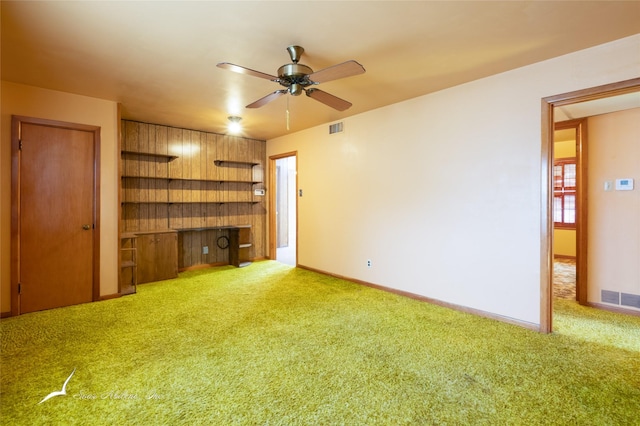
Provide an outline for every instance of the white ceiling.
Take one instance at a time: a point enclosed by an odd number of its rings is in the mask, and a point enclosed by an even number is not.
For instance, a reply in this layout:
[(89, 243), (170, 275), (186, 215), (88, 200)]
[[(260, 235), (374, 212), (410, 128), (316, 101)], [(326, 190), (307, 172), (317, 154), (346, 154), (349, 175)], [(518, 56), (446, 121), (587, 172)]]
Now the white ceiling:
[[(124, 118), (221, 133), (225, 133), (228, 115), (241, 115), (245, 137), (268, 139), (331, 121), (592, 46), (640, 33), (640, 1), (550, 1), (466, 1), (201, 1), (197, 2), (47, 1), (1, 1), (2, 80), (117, 101), (121, 103)], [(305, 96), (284, 96), (259, 109), (244, 109), (248, 104), (280, 88), (277, 83), (216, 68), (217, 62), (230, 62), (270, 74), (276, 74), (278, 67), (290, 61), (285, 47), (294, 43), (306, 49), (301, 62), (317, 70), (354, 58), (367, 69), (365, 74), (321, 84), (319, 88), (354, 103), (350, 109), (341, 113)], [(289, 101), (290, 131), (286, 129), (285, 112)]]
[(554, 113), (554, 121), (556, 122), (587, 117), (635, 108), (640, 108), (640, 91), (609, 97), (602, 98), (585, 102), (571, 104), (555, 108)]

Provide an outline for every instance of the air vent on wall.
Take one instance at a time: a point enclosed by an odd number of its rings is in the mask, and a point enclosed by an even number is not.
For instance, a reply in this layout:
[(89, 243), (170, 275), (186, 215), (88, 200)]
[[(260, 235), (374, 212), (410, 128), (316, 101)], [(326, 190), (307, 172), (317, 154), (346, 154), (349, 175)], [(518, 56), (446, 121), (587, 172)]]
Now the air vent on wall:
[(606, 290), (601, 290), (601, 301), (607, 303), (616, 304), (616, 305), (620, 304), (619, 299), (620, 301), (620, 293), (618, 292)]
[(640, 295), (621, 293), (621, 305), (626, 306), (628, 306), (636, 308), (640, 308)]
[(338, 122), (340, 123), (331, 124), (329, 127), (329, 133), (331, 134), (343, 132), (343, 122)]

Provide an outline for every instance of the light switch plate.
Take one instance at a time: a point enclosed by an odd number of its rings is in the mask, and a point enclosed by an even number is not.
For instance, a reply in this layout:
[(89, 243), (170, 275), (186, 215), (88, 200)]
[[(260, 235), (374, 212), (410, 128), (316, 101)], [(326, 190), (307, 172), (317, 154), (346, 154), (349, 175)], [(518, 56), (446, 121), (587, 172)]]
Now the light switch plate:
[(621, 179), (616, 179), (616, 187), (615, 187), (617, 191), (629, 190), (633, 190), (634, 188), (634, 179), (630, 178), (625, 178)]

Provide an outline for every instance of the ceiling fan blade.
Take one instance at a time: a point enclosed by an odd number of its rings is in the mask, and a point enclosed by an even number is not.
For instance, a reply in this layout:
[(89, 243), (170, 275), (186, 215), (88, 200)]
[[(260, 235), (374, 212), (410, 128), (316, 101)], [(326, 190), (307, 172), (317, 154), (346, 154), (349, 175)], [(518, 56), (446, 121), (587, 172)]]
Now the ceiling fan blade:
[(364, 67), (353, 59), (315, 72), (309, 75), (308, 78), (315, 83), (321, 83), (333, 80), (352, 76), (364, 73), (365, 71)]
[(270, 102), (287, 93), (287, 89), (281, 89), (283, 90), (278, 90), (246, 106), (246, 108), (257, 108), (261, 107)]
[(312, 88), (306, 90), (306, 95), (328, 106), (340, 111), (344, 111), (353, 105), (349, 102), (344, 100), (319, 89)]
[(278, 81), (278, 77), (268, 74), (257, 71), (251, 69), (226, 62), (222, 62), (217, 64), (218, 67), (232, 71), (238, 73), (248, 75), (273, 81)]

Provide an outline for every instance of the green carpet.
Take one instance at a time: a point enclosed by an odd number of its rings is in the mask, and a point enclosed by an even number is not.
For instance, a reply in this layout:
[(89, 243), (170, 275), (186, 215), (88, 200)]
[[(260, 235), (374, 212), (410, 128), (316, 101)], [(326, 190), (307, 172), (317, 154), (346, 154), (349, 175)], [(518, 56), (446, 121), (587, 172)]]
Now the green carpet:
[[(141, 425), (225, 425), (229, 424), (278, 425), (640, 425), (640, 319), (581, 307), (572, 302), (557, 300), (555, 318), (557, 333), (545, 335), (511, 325), (462, 313), (266, 260), (241, 269), (222, 267), (183, 273), (178, 279), (138, 286), (138, 294), (112, 300), (34, 313), (0, 321), (1, 343), (0, 423), (10, 425)], [(51, 392), (60, 391), (67, 378), (66, 394), (38, 403)]]

